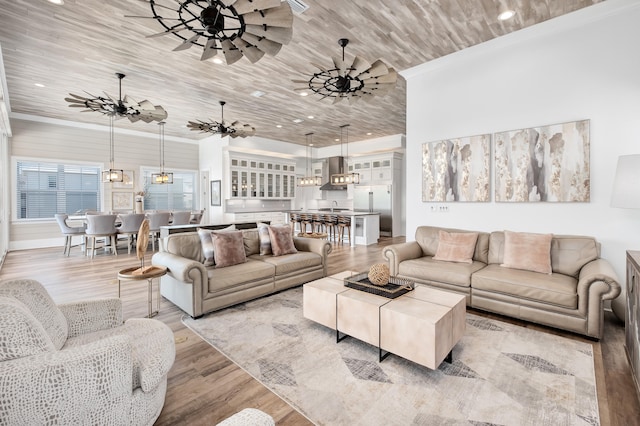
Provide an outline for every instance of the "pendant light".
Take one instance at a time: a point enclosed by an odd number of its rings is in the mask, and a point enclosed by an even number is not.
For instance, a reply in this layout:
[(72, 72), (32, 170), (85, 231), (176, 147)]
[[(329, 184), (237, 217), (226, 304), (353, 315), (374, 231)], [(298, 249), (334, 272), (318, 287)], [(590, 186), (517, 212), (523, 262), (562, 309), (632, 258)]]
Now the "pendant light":
[(151, 173), (151, 184), (173, 184), (173, 173), (166, 173), (164, 170), (164, 144), (165, 140), (164, 135), (164, 129), (165, 121), (158, 122), (159, 128), (159, 135), (160, 157), (160, 173)]
[[(313, 166), (313, 143), (311, 143), (313, 133), (309, 133), (305, 135), (307, 144), (306, 169), (306, 173), (307, 173), (305, 177), (298, 178), (297, 186), (305, 187), (306, 186), (321, 186), (321, 176), (312, 176), (311, 170)], [(311, 167), (310, 169), (309, 154), (309, 149), (311, 152)]]
[(110, 169), (102, 171), (102, 182), (106, 183), (119, 182), (123, 182), (124, 178), (123, 169), (114, 169), (114, 127), (113, 123), (114, 119), (114, 114), (109, 114), (110, 121), (109, 134), (110, 163)]
[[(330, 180), (333, 185), (358, 184), (360, 183), (359, 173), (343, 173), (339, 174), (335, 174), (331, 175)], [(340, 126), (340, 129), (341, 156), (342, 156), (343, 136), (343, 130), (346, 131), (346, 143), (347, 149), (346, 151), (347, 155), (346, 157), (348, 162), (348, 130), (349, 124)]]

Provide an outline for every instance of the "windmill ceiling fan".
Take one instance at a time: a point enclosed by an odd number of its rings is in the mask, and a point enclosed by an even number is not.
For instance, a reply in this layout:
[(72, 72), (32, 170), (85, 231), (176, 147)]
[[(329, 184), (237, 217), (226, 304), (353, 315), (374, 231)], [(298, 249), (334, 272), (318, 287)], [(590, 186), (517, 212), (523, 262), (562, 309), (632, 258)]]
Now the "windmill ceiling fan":
[(225, 123), (224, 118), (224, 106), (226, 102), (220, 100), (221, 110), (221, 118), (220, 122), (213, 121), (211, 122), (206, 122), (198, 120), (197, 122), (189, 121), (187, 127), (192, 130), (207, 133), (219, 134), (222, 136), (230, 136), (231, 138), (253, 136), (257, 132), (255, 128), (248, 124), (244, 124), (238, 121), (235, 121), (229, 124)]
[(332, 57), (333, 69), (314, 64), (313, 65), (321, 70), (315, 73), (309, 80), (293, 80), (294, 83), (300, 83), (305, 85), (294, 89), (295, 91), (310, 90), (323, 97), (320, 99), (331, 98), (336, 103), (346, 98), (353, 102), (361, 99), (370, 100), (377, 95), (384, 95), (395, 87), (397, 79), (397, 73), (393, 68), (389, 67), (381, 60), (377, 60), (372, 64), (357, 55), (352, 61), (346, 61), (344, 51), (349, 42), (345, 37), (337, 42), (342, 48), (342, 57)]
[(122, 99), (122, 80), (126, 74), (116, 73), (115, 74), (119, 80), (119, 97), (116, 98), (104, 92), (106, 97), (96, 96), (86, 92), (91, 97), (84, 97), (70, 93), (70, 97), (64, 99), (71, 104), (68, 107), (87, 108), (80, 112), (86, 112), (93, 111), (116, 117), (126, 117), (132, 122), (143, 121), (147, 123), (154, 121), (161, 121), (167, 118), (168, 114), (163, 107), (155, 105), (148, 101), (144, 100), (138, 103), (130, 97), (126, 95)]
[(292, 37), (293, 14), (289, 4), (280, 0), (174, 0), (169, 7), (155, 0), (141, 0), (149, 2), (153, 16), (125, 16), (131, 18), (140, 18), (155, 19), (164, 27), (164, 31), (146, 37), (151, 38), (171, 34), (183, 41), (173, 51), (185, 50), (195, 45), (203, 48), (201, 61), (213, 58), (221, 50), (228, 65), (233, 64), (244, 56), (254, 64), (266, 54), (274, 56), (279, 52), (283, 44), (288, 44)]

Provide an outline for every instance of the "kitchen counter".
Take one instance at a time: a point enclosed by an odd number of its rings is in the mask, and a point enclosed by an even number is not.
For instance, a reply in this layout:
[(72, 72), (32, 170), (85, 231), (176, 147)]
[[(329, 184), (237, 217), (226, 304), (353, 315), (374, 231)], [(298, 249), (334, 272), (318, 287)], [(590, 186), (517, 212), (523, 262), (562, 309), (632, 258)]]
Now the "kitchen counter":
[(353, 248), (356, 245), (369, 245), (377, 243), (380, 235), (380, 213), (376, 212), (345, 210), (334, 210), (333, 212), (324, 210), (315, 210), (310, 209), (306, 210), (287, 210), (283, 211), (286, 223), (290, 223), (290, 213), (315, 214), (326, 214), (346, 216), (351, 217), (350, 241)]

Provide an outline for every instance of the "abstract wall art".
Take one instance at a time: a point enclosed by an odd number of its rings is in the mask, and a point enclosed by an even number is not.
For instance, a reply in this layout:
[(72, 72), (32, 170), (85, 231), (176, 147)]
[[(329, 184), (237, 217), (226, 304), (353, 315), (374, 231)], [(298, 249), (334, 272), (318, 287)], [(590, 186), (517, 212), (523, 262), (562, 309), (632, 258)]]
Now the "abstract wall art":
[(490, 202), (490, 164), (491, 134), (473, 136), (425, 143), (422, 147), (422, 202), (443, 202), (447, 201), (468, 202)]
[(494, 134), (495, 170), (495, 202), (590, 202), (590, 143), (589, 120), (577, 121), (503, 132)]

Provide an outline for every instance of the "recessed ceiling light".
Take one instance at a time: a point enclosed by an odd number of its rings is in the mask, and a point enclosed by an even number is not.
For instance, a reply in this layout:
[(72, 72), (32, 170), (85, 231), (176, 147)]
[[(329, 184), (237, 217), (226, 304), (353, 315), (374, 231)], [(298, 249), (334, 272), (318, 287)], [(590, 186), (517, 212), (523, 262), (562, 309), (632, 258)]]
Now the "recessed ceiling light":
[(282, 125), (276, 125), (277, 128), (282, 128)]
[(254, 97), (261, 97), (265, 95), (265, 92), (263, 92), (259, 90), (252, 91), (250, 95)]
[(47, 0), (51, 3), (58, 5), (62, 5), (64, 4), (64, 0)]
[(498, 15), (498, 19), (502, 21), (510, 19), (515, 16), (516, 12), (513, 10), (505, 10)]
[(304, 120), (298, 118), (298, 119), (291, 120), (295, 123), (298, 124), (304, 121)]
[(312, 119), (315, 117), (312, 115), (307, 116), (308, 119)]
[(223, 63), (222, 59), (218, 58), (215, 58), (211, 61), (216, 64), (221, 64)]
[(341, 139), (338, 138), (334, 139), (334, 141), (339, 142), (340, 140)]
[(372, 132), (367, 132), (366, 135), (368, 136), (372, 135)]
[(36, 87), (43, 88), (46, 86), (44, 84), (40, 83), (36, 83), (34, 84)]
[(310, 143), (309, 146), (312, 147), (315, 145), (312, 143)]
[(305, 97), (303, 96), (308, 96), (308, 92), (302, 91), (304, 92), (300, 92), (299, 95)]

